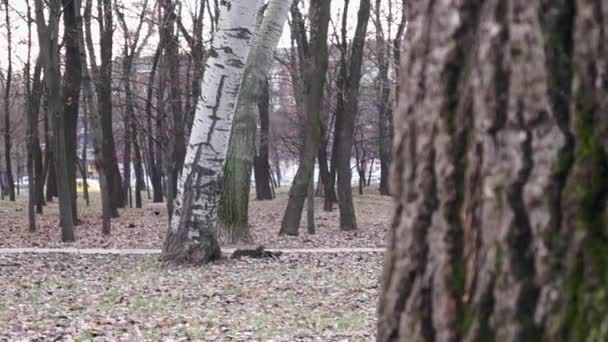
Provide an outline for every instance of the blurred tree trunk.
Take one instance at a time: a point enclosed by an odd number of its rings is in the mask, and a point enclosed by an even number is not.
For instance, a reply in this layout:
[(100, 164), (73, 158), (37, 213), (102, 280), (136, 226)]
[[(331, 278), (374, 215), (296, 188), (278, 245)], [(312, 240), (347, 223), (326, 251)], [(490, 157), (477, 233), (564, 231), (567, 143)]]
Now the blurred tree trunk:
[(216, 236), (217, 208), (221, 192), (223, 167), (230, 136), (233, 110), (249, 50), (249, 46), (255, 23), (255, 16), (258, 0), (240, 0), (238, 1), (223, 1), (220, 5), (223, 14), (220, 18), (219, 26), (214, 36), (207, 69), (205, 73), (203, 95), (195, 117), (184, 166), (178, 187), (173, 214), (164, 244), (161, 259), (168, 262), (200, 264), (217, 259), (222, 255)]
[[(219, 214), (220, 222), (219, 236), (220, 242), (235, 243), (252, 241), (249, 233), (248, 212), (252, 168), (256, 152), (256, 135), (258, 118), (261, 106), (264, 112), (268, 111), (268, 104), (263, 97), (268, 95), (264, 86), (276, 46), (279, 42), (291, 2), (290, 0), (273, 0), (268, 3), (266, 10), (263, 6), (258, 13), (258, 28), (255, 35), (243, 74), (243, 78), (238, 95), (224, 170), (224, 186), (221, 197)], [(270, 183), (268, 177), (265, 184), (259, 184), (270, 192)], [(267, 170), (265, 174), (269, 175), (267, 164), (260, 167)]]
[(389, 236), (379, 308), (378, 341), (607, 341), (608, 308), (605, 304), (608, 287), (608, 233), (606, 229), (608, 184), (608, 141), (607, 137), (608, 47), (608, 5), (603, 0), (563, 0), (541, 3), (519, 0), (493, 2), (428, 0), (409, 3), (407, 43), (402, 62), (401, 107), (395, 118), (396, 136), (393, 182), (397, 208)]
[(35, 13), (40, 49), (40, 56), (44, 71), (44, 78), (48, 92), (47, 96), (48, 104), (48, 113), (52, 118), (54, 142), (54, 167), (57, 184), (60, 218), (60, 222), (62, 229), (62, 241), (66, 242), (75, 240), (73, 225), (73, 198), (68, 180), (69, 164), (67, 141), (67, 132), (61, 84), (59, 39), (59, 25), (61, 9), (61, 2), (57, 0), (51, 0), (48, 4), (47, 13), (49, 17), (48, 22), (45, 18), (44, 6), (42, 0), (35, 0)]
[[(289, 198), (282, 221), (279, 235), (298, 235), (301, 218), (305, 200), (307, 196), (310, 179), (314, 173), (314, 166), (320, 142), (320, 114), (328, 65), (327, 33), (329, 24), (331, 0), (312, 0), (309, 4), (309, 17), (311, 21), (310, 44), (306, 40), (305, 31), (299, 29), (299, 34), (303, 36), (299, 40), (298, 48), (304, 52), (299, 54), (305, 58), (299, 62), (303, 71), (301, 77), (305, 111), (307, 115), (303, 149), (300, 158), (300, 163), (289, 192)], [(303, 25), (301, 18), (297, 24), (294, 19), (293, 25)]]

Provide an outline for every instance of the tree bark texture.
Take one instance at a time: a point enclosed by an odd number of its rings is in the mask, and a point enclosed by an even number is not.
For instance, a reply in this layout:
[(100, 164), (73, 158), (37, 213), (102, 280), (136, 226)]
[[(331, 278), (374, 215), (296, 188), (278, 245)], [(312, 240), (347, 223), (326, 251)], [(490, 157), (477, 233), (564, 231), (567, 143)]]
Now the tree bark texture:
[(244, 72), (235, 109), (224, 174), (224, 186), (220, 203), (220, 211), (219, 215), (221, 223), (218, 233), (221, 242), (235, 243), (251, 241), (248, 222), (248, 209), (252, 167), (256, 152), (256, 137), (258, 117), (260, 113), (259, 106), (260, 99), (263, 95), (264, 86), (275, 49), (281, 35), (291, 3), (289, 0), (271, 0), (265, 10), (250, 51)]
[(221, 253), (216, 236), (217, 208), (221, 192), (223, 168), (231, 130), (232, 116), (237, 98), (255, 24), (255, 16), (258, 0), (223, 1), (220, 6), (222, 13), (218, 30), (215, 34), (203, 81), (203, 96), (199, 102), (189, 142), (183, 171), (179, 181), (173, 216), (170, 223), (161, 258), (167, 262), (200, 264), (219, 258)]
[(378, 341), (605, 341), (608, 337), (608, 308), (605, 304), (608, 285), (608, 241), (606, 202), (608, 192), (607, 85), (608, 4), (600, 0), (566, 0), (541, 3), (521, 0), (495, 1), (428, 1), (410, 1), (407, 10), (409, 24), (403, 51), (400, 106), (395, 118), (396, 137), (392, 181), (397, 207), (389, 236), (379, 308)]

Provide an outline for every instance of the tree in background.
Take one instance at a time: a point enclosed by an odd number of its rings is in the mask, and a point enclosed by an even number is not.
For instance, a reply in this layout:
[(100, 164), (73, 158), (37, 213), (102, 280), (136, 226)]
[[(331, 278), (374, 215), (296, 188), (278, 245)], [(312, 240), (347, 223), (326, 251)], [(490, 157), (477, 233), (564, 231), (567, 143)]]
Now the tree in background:
[[(66, 134), (66, 124), (61, 83), (62, 79), (60, 70), (59, 33), (59, 25), (61, 9), (61, 0), (50, 0), (47, 7), (48, 21), (45, 17), (45, 6), (41, 0), (35, 0), (35, 15), (39, 41), (41, 62), (43, 66), (45, 83), (47, 90), (47, 107), (52, 119), (54, 142), (54, 161), (56, 173), (58, 195), (59, 199), (60, 221), (62, 229), (62, 241), (75, 241), (73, 226), (74, 222), (73, 211), (73, 199), (68, 182), (69, 163)], [(63, 14), (74, 16), (75, 12)]]
[(347, 75), (340, 90), (345, 98), (344, 112), (338, 113), (336, 121), (341, 123), (336, 128), (335, 132), (337, 136), (334, 149), (337, 174), (337, 192), (340, 214), (340, 228), (347, 231), (357, 229), (356, 218), (352, 196), (352, 175), (351, 164), (352, 148), (355, 130), (355, 122), (358, 111), (359, 95), (359, 89), (361, 78), (361, 71), (367, 28), (370, 16), (370, 0), (361, 0), (359, 9), (357, 25), (349, 58), (343, 60), (347, 71)]
[(9, 200), (15, 202), (15, 184), (13, 176), (11, 156), (12, 145), (10, 111), (11, 93), (11, 88), (13, 76), (12, 67), (12, 31), (8, 0), (4, 0), (5, 16), (5, 23), (7, 31), (7, 44), (8, 42), (7, 56), (8, 66), (6, 74), (3, 78), (4, 94), (4, 116), (5, 120), (4, 125), (5, 166), (6, 170), (6, 181), (8, 188)]
[(297, 173), (290, 188), (288, 203), (283, 217), (279, 234), (298, 235), (300, 223), (304, 202), (309, 192), (309, 182), (313, 182), (314, 166), (320, 142), (320, 113), (328, 64), (327, 34), (329, 25), (331, 0), (311, 0), (309, 7), (310, 31), (310, 42), (307, 41), (302, 21), (293, 25), (300, 25), (298, 32), (298, 45), (300, 60), (300, 64), (305, 72), (301, 72), (301, 83), (303, 106), (307, 115), (304, 143), (300, 156), (300, 161)]

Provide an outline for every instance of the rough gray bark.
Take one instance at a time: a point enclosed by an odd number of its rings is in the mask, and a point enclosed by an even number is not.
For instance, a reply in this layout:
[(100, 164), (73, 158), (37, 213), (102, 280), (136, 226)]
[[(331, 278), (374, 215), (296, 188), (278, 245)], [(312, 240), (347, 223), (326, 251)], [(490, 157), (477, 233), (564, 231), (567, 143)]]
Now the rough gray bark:
[(608, 279), (608, 234), (606, 230), (606, 212), (608, 156), (606, 101), (608, 5), (602, 0), (566, 0), (541, 3), (521, 0), (497, 1), (428, 1), (409, 2), (409, 24), (403, 52), (400, 108), (395, 118), (396, 139), (392, 179), (397, 207), (389, 238), (379, 304), (378, 341), (605, 341), (608, 337), (608, 308), (604, 305)]
[(290, 189), (288, 203), (283, 218), (279, 234), (298, 235), (299, 227), (305, 200), (307, 196), (309, 183), (314, 171), (314, 166), (320, 140), (320, 114), (328, 63), (327, 33), (329, 24), (331, 1), (311, 0), (309, 7), (309, 19), (311, 24), (310, 43), (306, 50), (302, 45), (306, 40), (300, 38), (298, 48), (304, 50), (304, 60), (300, 60), (301, 68), (307, 72), (302, 73), (302, 85), (305, 111), (307, 115), (307, 119), (303, 149), (301, 154), (299, 167)]

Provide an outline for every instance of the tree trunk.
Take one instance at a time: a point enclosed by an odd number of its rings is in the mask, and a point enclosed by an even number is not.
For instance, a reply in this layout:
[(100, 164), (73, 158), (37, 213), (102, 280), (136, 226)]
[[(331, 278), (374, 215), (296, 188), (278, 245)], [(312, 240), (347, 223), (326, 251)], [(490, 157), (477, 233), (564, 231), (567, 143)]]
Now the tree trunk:
[[(332, 180), (331, 175), (329, 169), (327, 148), (329, 140), (329, 135), (327, 131), (326, 125), (322, 121), (321, 126), (321, 143), (319, 149), (318, 155), (319, 169), (319, 176), (322, 184), (324, 197), (324, 211), (329, 212), (333, 211), (333, 205), (337, 200), (337, 196), (335, 192), (335, 188), (332, 184)], [(321, 185), (319, 187), (321, 190)]]
[(606, 214), (608, 155), (606, 102), (608, 87), (607, 55), (608, 7), (602, 0), (567, 0), (545, 3), (515, 0), (493, 2), (457, 1), (410, 1), (407, 51), (403, 53), (401, 86), (400, 109), (395, 118), (396, 136), (393, 182), (397, 208), (389, 236), (379, 308), (378, 341), (607, 341), (608, 309), (604, 304), (608, 286)]
[(345, 108), (340, 130), (335, 132), (338, 137), (336, 167), (338, 177), (337, 182), (338, 191), (337, 192), (340, 215), (340, 229), (347, 231), (357, 229), (356, 218), (352, 196), (352, 187), (351, 183), (352, 175), (350, 162), (351, 158), (356, 116), (358, 111), (359, 85), (361, 77), (361, 69), (363, 57), (365, 40), (370, 13), (370, 0), (361, 0), (356, 31), (353, 43), (349, 66), (348, 77), (345, 83), (344, 91), (345, 95)]
[(315, 234), (315, 225), (314, 202), (314, 196), (315, 198), (314, 189), (314, 173), (310, 178), (308, 187), (307, 192), (307, 233), (311, 235)]
[(392, 132), (390, 122), (392, 119), (392, 114), (390, 100), (390, 92), (389, 73), (388, 44), (382, 27), (380, 7), (381, 5), (381, 0), (376, 0), (376, 16), (375, 20), (376, 36), (376, 57), (378, 61), (377, 92), (378, 124), (378, 141), (380, 165), (380, 184), (379, 189), (381, 195), (389, 195), (389, 184), (388, 180), (391, 161), (392, 145)]
[[(264, 88), (266, 77), (290, 7), (290, 0), (273, 0), (269, 3), (256, 35), (245, 67), (236, 105), (232, 132), (230, 137), (224, 174), (224, 187), (220, 201), (220, 223), (219, 236), (220, 242), (237, 243), (242, 241), (247, 242), (251, 241), (248, 222), (248, 210), (251, 179), (251, 172), (254, 158), (256, 154), (256, 138), (257, 124)], [(264, 186), (269, 190), (269, 178)], [(265, 164), (260, 168), (268, 170)]]
[(214, 36), (207, 69), (203, 81), (203, 95), (195, 117), (183, 171), (179, 182), (173, 215), (160, 259), (174, 263), (189, 263), (198, 264), (208, 262), (221, 257), (221, 252), (216, 237), (217, 207), (222, 185), (222, 171), (231, 129), (233, 105), (236, 100), (237, 92), (249, 50), (249, 43), (254, 28), (257, 0), (223, 1), (220, 5), (223, 11), (218, 29)]
[[(122, 182), (117, 160), (115, 144), (113, 135), (112, 72), (113, 27), (112, 0), (98, 0), (97, 11), (99, 15), (97, 17), (100, 35), (100, 58), (101, 64), (97, 67), (95, 56), (90, 24), (91, 14), (85, 15), (87, 19), (85, 25), (87, 36), (86, 43), (91, 61), (92, 72), (94, 76), (94, 80), (98, 103), (98, 108), (100, 112), (101, 126), (103, 137), (103, 157), (107, 180), (110, 190), (110, 198), (112, 209), (112, 217), (118, 217), (118, 208), (124, 207), (125, 201)], [(87, 0), (87, 8), (90, 10), (92, 0)]]
[(260, 143), (258, 155), (254, 157), (254, 174), (256, 185), (256, 196), (257, 200), (271, 200), (274, 198), (272, 188), (272, 181), (269, 157), (270, 122), (269, 113), (270, 115), (269, 81), (267, 78), (263, 83), (262, 90), (262, 94), (258, 101), (258, 105), (260, 116)]
[(79, 39), (81, 32), (81, 9), (79, 0), (62, 0), (64, 29), (63, 44), (65, 47), (65, 69), (63, 79), (63, 88), (62, 92), (63, 98), (64, 113), (63, 117), (65, 128), (66, 154), (68, 171), (65, 176), (68, 188), (72, 197), (71, 206), (74, 224), (78, 223), (77, 206), (76, 173), (77, 163), (77, 125), (80, 102), (80, 94), (82, 74), (82, 69), (80, 55)]
[(9, 196), (9, 200), (13, 202), (15, 201), (15, 184), (13, 176), (11, 156), (12, 146), (12, 138), (10, 114), (10, 106), (11, 98), (10, 96), (12, 80), (12, 33), (9, 8), (9, 4), (5, 0), (5, 22), (7, 29), (7, 54), (8, 66), (6, 75), (6, 79), (4, 83), (4, 111), (5, 117), (4, 130), (4, 144), (5, 142), (4, 151), (5, 157), (6, 179), (8, 187)]
[(44, 17), (44, 6), (41, 0), (35, 0), (35, 6), (36, 20), (38, 32), (41, 59), (44, 71), (44, 78), (48, 92), (48, 111), (52, 119), (54, 142), (54, 168), (56, 176), (60, 216), (60, 222), (62, 229), (62, 242), (75, 241), (73, 226), (73, 200), (67, 176), (69, 171), (67, 143), (66, 139), (67, 133), (63, 99), (61, 87), (60, 60), (58, 36), (59, 28), (59, 17), (61, 10), (61, 4), (59, 0), (52, 0), (49, 4), (49, 20), (48, 25)]
[[(81, 102), (82, 106), (83, 118), (83, 143), (81, 155), (82, 165), (81, 169), (83, 190), (83, 197), (88, 208), (90, 205), (90, 201), (88, 189), (88, 168), (87, 153), (89, 134), (89, 110), (86, 99), (85, 97)], [(83, 68), (87, 67), (86, 60), (81, 61)], [(81, 56), (84, 52), (84, 50), (81, 50)], [(81, 29), (82, 25), (78, 28)], [(85, 47), (82, 44), (81, 47)], [(84, 96), (84, 90), (83, 92), (83, 98)]]
[[(299, 62), (303, 64), (302, 69), (308, 73), (302, 75), (303, 84), (302, 86), (305, 103), (307, 118), (303, 150), (301, 154), (299, 167), (290, 189), (288, 203), (283, 218), (279, 235), (298, 235), (301, 217), (305, 200), (307, 196), (309, 183), (314, 171), (314, 166), (320, 142), (320, 114), (328, 63), (327, 34), (330, 16), (331, 0), (311, 0), (309, 7), (309, 17), (311, 21), (310, 46), (305, 53), (306, 57)], [(300, 39), (301, 45), (305, 39)]]
[[(84, 30), (86, 34), (80, 36), (81, 64), (84, 66), (91, 66), (82, 68), (83, 73), (82, 77), (83, 95), (88, 105), (90, 116), (90, 124), (93, 137), (93, 146), (95, 162), (95, 166), (99, 177), (102, 207), (102, 235), (109, 235), (111, 232), (111, 220), (113, 208), (112, 209), (110, 183), (108, 177), (108, 168), (103, 151), (104, 137), (101, 125), (102, 118), (98, 106), (100, 102), (94, 91), (93, 83), (89, 69), (93, 69), (97, 73), (94, 50), (91, 48), (88, 49), (90, 63), (87, 63), (87, 59), (85, 46), (92, 47), (92, 41), (90, 27), (92, 0), (87, 0), (84, 13), (85, 25)], [(88, 44), (85, 45), (85, 40), (85, 35)]]
[(150, 173), (150, 179), (153, 190), (153, 202), (158, 203), (163, 202), (163, 195), (160, 166), (159, 167), (160, 160), (156, 159), (156, 151), (158, 146), (155, 142), (154, 138), (152, 110), (152, 101), (155, 81), (154, 82), (162, 49), (162, 45), (159, 45), (155, 53), (148, 83), (146, 106), (145, 110), (147, 123), (148, 135), (148, 161)]

